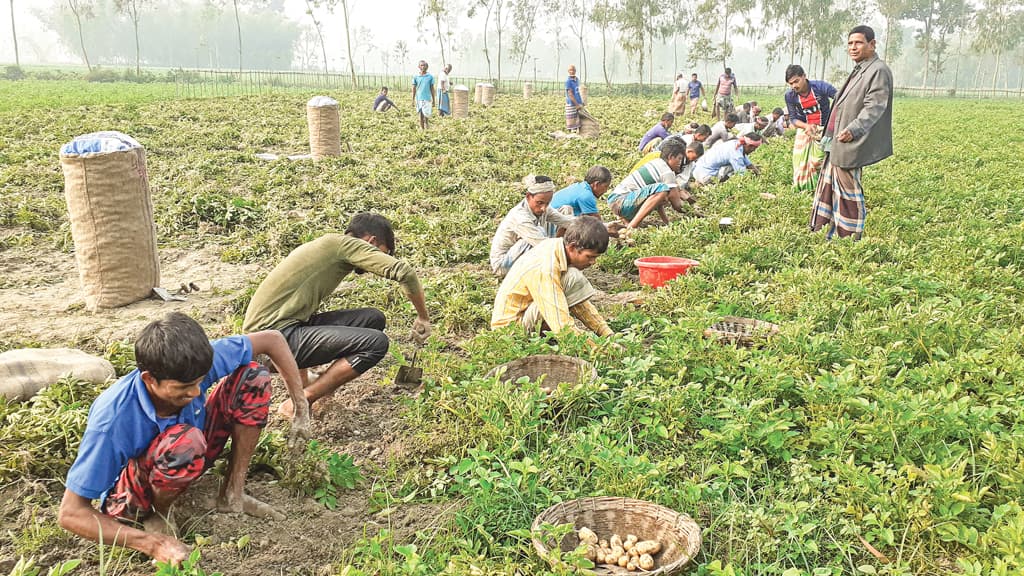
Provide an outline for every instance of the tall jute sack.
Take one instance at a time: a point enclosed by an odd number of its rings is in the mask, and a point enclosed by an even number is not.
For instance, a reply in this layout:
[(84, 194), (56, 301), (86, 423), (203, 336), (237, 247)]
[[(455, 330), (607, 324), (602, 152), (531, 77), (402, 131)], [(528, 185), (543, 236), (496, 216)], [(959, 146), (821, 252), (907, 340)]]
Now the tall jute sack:
[(474, 103), (479, 104), (482, 102), (482, 95), (483, 91), (484, 83), (477, 83), (475, 86)]
[(87, 309), (110, 308), (126, 305), (149, 296), (153, 287), (159, 286), (160, 278), (152, 204), (146, 168), (145, 150), (137, 141), (120, 132), (102, 132), (80, 136), (62, 147), (60, 160), (65, 182), (65, 193), (80, 280)]
[(21, 349), (11, 350), (0, 354), (0, 395), (9, 400), (26, 401), (43, 389), (69, 374), (75, 378), (95, 383), (102, 383), (115, 377), (115, 370), (111, 363), (104, 359), (90, 355), (76, 349)]
[(598, 121), (584, 109), (580, 111), (580, 126), (579, 133), (582, 138), (598, 138), (600, 133), (600, 126)]
[(453, 118), (467, 118), (469, 115), (469, 88), (463, 85), (457, 85), (452, 88), (452, 114)]
[(589, 102), (588, 95), (588, 87), (585, 85), (580, 85), (579, 87), (580, 95), (582, 99), (584, 104), (586, 104)]
[(481, 104), (488, 107), (492, 106), (494, 103), (496, 92), (496, 87), (492, 84), (487, 83), (483, 85), (481, 95)]
[(318, 96), (311, 99), (307, 104), (307, 121), (310, 139), (310, 146), (312, 158), (317, 158), (341, 155), (340, 126), (339, 103), (335, 100), (326, 96)]
[(524, 99), (530, 99), (533, 93), (534, 87), (532, 82), (525, 82), (523, 85), (523, 95)]

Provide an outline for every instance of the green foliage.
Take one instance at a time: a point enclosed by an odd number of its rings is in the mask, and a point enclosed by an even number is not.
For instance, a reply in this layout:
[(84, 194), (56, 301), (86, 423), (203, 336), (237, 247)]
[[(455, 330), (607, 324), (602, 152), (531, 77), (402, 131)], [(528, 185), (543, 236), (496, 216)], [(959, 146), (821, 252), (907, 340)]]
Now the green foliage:
[[(31, 558), (27, 559), (22, 556), (14, 566), (8, 576), (39, 576), (41, 573), (41, 569), (35, 565), (35, 561)], [(81, 563), (81, 559), (73, 559), (53, 566), (46, 572), (46, 576), (64, 576), (73, 572)]]
[(310, 440), (303, 457), (297, 464), (292, 464), (287, 468), (285, 479), (287, 484), (298, 493), (311, 495), (319, 502), (331, 510), (337, 508), (339, 491), (355, 489), (363, 478), (360, 468), (354, 463), (352, 456), (335, 452), (323, 446), (316, 440)]
[(224, 576), (222, 572), (207, 572), (198, 565), (201, 557), (201, 552), (199, 548), (195, 548), (191, 553), (189, 557), (183, 561), (180, 565), (175, 566), (165, 562), (156, 562), (157, 570), (153, 576)]

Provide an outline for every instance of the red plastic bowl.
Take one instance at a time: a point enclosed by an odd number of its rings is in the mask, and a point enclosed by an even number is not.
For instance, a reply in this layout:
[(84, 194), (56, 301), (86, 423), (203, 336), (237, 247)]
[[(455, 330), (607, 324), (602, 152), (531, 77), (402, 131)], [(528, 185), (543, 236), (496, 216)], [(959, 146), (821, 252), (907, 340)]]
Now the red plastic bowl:
[(690, 259), (666, 256), (652, 256), (636, 259), (634, 263), (639, 271), (639, 279), (641, 284), (655, 288), (660, 288), (667, 282), (681, 275), (685, 275), (691, 267), (699, 265), (698, 261)]

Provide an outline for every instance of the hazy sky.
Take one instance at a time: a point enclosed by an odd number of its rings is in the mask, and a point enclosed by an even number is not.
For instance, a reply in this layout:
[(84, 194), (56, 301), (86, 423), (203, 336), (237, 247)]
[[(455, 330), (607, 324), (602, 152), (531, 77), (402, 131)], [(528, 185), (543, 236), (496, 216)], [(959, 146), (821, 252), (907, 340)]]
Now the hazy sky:
[[(390, 50), (398, 40), (405, 39), (410, 47), (410, 57), (414, 59), (418, 49), (427, 49), (418, 39), (416, 31), (416, 19), (419, 8), (419, 0), (350, 0), (350, 18), (354, 27), (363, 26), (370, 29), (373, 35), (373, 44)], [(46, 30), (33, 13), (39, 10), (50, 11), (55, 5), (64, 4), (63, 0), (15, 0), (15, 14), (20, 53), (23, 63), (38, 63), (40, 54), (46, 60), (79, 63), (78, 59), (57, 45), (57, 36)], [(332, 61), (341, 54), (343, 33), (343, 19), (339, 9), (336, 14), (328, 14), (322, 10), (317, 13), (324, 26), (324, 33), (328, 40), (328, 56)], [(14, 52), (10, 29), (10, 18), (9, 3), (0, 4), (0, 62), (14, 62)], [(301, 23), (310, 23), (304, 0), (285, 0), (286, 13), (289, 18)], [(460, 20), (460, 27), (464, 28), (471, 23), (463, 16)], [(194, 0), (157, 0), (164, 3), (187, 1), (198, 3)], [(154, 24), (143, 17), (140, 28)]]

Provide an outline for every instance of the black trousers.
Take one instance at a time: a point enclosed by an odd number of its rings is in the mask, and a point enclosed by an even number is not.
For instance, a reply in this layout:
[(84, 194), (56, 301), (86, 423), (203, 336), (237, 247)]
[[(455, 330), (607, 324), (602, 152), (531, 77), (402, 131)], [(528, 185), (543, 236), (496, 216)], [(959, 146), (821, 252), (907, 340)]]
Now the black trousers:
[(358, 373), (362, 374), (380, 362), (388, 352), (389, 340), (383, 331), (386, 325), (384, 313), (374, 308), (359, 309), (331, 311), (313, 315), (304, 323), (290, 326), (280, 330), (286, 339), (300, 369), (329, 363), (344, 357)]

